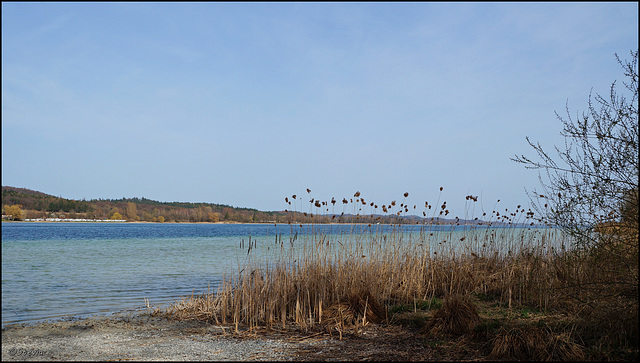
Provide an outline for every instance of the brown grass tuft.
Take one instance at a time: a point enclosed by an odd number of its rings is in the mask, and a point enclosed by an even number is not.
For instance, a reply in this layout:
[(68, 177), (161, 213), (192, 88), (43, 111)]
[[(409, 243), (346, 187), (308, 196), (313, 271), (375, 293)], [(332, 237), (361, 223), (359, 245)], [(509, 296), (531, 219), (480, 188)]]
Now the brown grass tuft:
[(352, 295), (331, 306), (322, 312), (322, 320), (324, 325), (330, 327), (339, 327), (365, 325), (369, 323), (379, 323), (385, 320), (386, 316), (386, 311), (373, 295), (367, 291)]
[(639, 340), (638, 313), (638, 304), (637, 300), (623, 297), (603, 299), (591, 303), (589, 307), (583, 307), (580, 313), (580, 317), (577, 321), (577, 326), (580, 331), (583, 338), (593, 344), (617, 347), (633, 347), (637, 349)]
[(322, 320), (323, 324), (328, 325), (354, 325), (356, 322), (356, 314), (352, 307), (349, 303), (345, 302), (341, 302), (334, 304), (322, 312)]
[(556, 334), (536, 326), (522, 326), (524, 327), (501, 328), (492, 341), (493, 347), (491, 352), (487, 358), (492, 359), (531, 360), (558, 361), (580, 361), (586, 359), (586, 354), (581, 346), (572, 341), (570, 332), (565, 332), (560, 334)]
[(494, 338), (492, 342), (493, 346), (492, 350), (488, 357), (490, 359), (536, 360), (542, 360), (543, 356), (548, 355), (544, 350), (545, 342), (545, 338), (542, 332), (537, 328), (529, 328), (519, 327), (505, 328), (503, 327)]
[(364, 322), (380, 323), (386, 319), (386, 311), (374, 296), (368, 291), (364, 291), (350, 297), (350, 304), (357, 313), (357, 316), (362, 318)]
[(475, 326), (479, 321), (479, 317), (476, 306), (468, 297), (456, 294), (445, 298), (442, 307), (438, 309), (422, 330), (421, 333), (437, 334), (440, 333), (458, 335), (466, 334), (472, 331)]
[(544, 360), (563, 361), (582, 361), (586, 359), (586, 355), (583, 348), (579, 345), (572, 341), (571, 333), (566, 332), (559, 334), (552, 334), (547, 342), (547, 352), (548, 356)]

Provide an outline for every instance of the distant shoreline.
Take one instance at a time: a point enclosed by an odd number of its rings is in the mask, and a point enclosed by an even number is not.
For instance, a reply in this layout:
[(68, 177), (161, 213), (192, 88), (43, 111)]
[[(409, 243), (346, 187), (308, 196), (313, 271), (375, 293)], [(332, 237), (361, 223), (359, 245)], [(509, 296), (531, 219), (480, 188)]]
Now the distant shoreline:
[[(211, 222), (178, 222), (174, 221), (170, 222), (135, 221), (121, 220), (100, 220), (78, 219), (50, 219), (28, 219), (20, 221), (16, 221), (2, 220), (2, 223), (97, 223), (101, 224), (108, 223), (148, 224), (212, 224), (229, 225), (233, 224), (256, 225), (271, 225), (275, 224), (280, 225), (345, 225), (369, 225), (373, 226), (374, 224), (358, 222), (346, 223), (278, 223), (272, 221), (268, 222), (239, 222), (233, 221)], [(507, 227), (522, 228), (554, 228), (548, 226), (536, 224), (535, 225), (525, 224), (507, 224), (493, 222), (495, 223), (471, 223), (467, 224), (443, 223), (428, 223), (424, 224), (404, 223), (399, 225), (410, 226), (418, 225), (439, 226), (470, 226), (487, 228), (492, 227), (509, 228)], [(390, 226), (396, 224), (386, 223), (378, 223), (374, 225), (385, 225)]]
[(242, 222), (227, 221), (221, 222), (169, 222), (135, 221), (121, 220), (99, 219), (91, 220), (93, 219), (70, 219), (50, 218), (45, 219), (27, 219), (19, 221), (2, 220), (2, 223), (32, 223), (55, 222), (62, 222), (85, 223), (119, 223), (152, 224), (272, 224), (275, 222), (250, 222), (246, 223)]

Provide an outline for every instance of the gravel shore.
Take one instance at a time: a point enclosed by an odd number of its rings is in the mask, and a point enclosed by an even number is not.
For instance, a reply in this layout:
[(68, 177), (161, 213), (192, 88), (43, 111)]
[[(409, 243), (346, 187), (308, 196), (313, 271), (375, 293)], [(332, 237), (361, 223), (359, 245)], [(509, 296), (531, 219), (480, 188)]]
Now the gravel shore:
[(47, 322), (34, 325), (15, 324), (2, 327), (2, 361), (46, 360), (191, 360), (240, 361), (275, 360), (285, 361), (295, 359), (289, 352), (294, 346), (283, 339), (273, 339), (255, 336), (250, 338), (228, 333), (228, 328), (197, 322), (179, 322), (144, 314), (132, 315), (122, 314), (118, 316), (96, 317), (73, 321)]
[(326, 331), (305, 332), (293, 330), (262, 329), (258, 331), (234, 333), (232, 327), (224, 327), (196, 321), (178, 321), (150, 315), (145, 313), (119, 313), (113, 315), (67, 321), (47, 322), (36, 324), (11, 324), (2, 328), (2, 361), (71, 361), (75, 360), (104, 361), (130, 360), (135, 361), (347, 361), (383, 361), (482, 360), (482, 355), (466, 341), (443, 342), (438, 339), (428, 339), (400, 326), (371, 324), (357, 331), (343, 334), (341, 340), (337, 333), (330, 334)]

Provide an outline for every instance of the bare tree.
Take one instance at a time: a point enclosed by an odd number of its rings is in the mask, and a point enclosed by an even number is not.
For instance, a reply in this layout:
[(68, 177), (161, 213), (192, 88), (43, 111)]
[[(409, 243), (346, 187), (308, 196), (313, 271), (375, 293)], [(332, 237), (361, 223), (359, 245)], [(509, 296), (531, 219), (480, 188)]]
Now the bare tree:
[(638, 230), (638, 87), (637, 51), (631, 51), (631, 61), (623, 61), (615, 55), (626, 76), (625, 89), (619, 93), (616, 89), (616, 81), (612, 84), (608, 98), (589, 95), (588, 111), (572, 119), (567, 105), (565, 118), (555, 113), (564, 126), (561, 134), (565, 139), (564, 149), (555, 146), (556, 155), (549, 155), (539, 143), (532, 143), (527, 136), (528, 143), (537, 153), (540, 160), (534, 161), (525, 156), (517, 156), (511, 160), (524, 164), (526, 168), (540, 170), (541, 191), (528, 192), (535, 210), (550, 224), (560, 227), (573, 235), (580, 247), (592, 247), (600, 241), (598, 227), (635, 219), (635, 223), (624, 223), (623, 227)]
[(528, 142), (538, 155), (539, 160), (535, 161), (525, 156), (517, 156), (511, 160), (524, 164), (526, 168), (539, 170), (541, 190), (528, 193), (539, 220), (562, 229), (573, 237), (574, 245), (573, 254), (564, 256), (573, 260), (571, 273), (564, 276), (567, 287), (578, 288), (564, 290), (579, 301), (587, 302), (610, 297), (625, 296), (637, 302), (638, 296), (638, 214), (639, 204), (638, 189), (639, 179), (638, 128), (638, 76), (637, 51), (631, 51), (631, 60), (625, 62), (615, 55), (626, 77), (624, 88), (619, 92), (614, 81), (608, 97), (589, 95), (588, 111), (572, 119), (567, 105), (565, 118), (555, 113), (564, 126), (561, 133), (565, 140), (563, 149), (555, 146), (555, 155), (548, 154), (539, 143)]

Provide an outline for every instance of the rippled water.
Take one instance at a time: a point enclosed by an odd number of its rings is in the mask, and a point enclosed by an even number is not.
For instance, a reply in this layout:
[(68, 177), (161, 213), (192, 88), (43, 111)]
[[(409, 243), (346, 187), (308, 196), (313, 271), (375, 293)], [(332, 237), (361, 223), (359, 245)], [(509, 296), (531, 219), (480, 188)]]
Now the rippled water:
[[(143, 308), (147, 298), (152, 306), (163, 306), (187, 295), (205, 293), (209, 287), (214, 292), (225, 274), (236, 272), (245, 261), (249, 239), (265, 250), (273, 245), (279, 235), (281, 240), (290, 241), (292, 236), (324, 233), (347, 238), (368, 233), (390, 232), (392, 227), (340, 225), (303, 226), (243, 224), (184, 224), (104, 223), (57, 223), (2, 223), (2, 324), (115, 312), (122, 310)], [(452, 241), (452, 227), (440, 227), (437, 232)], [(403, 226), (411, 234), (417, 234), (420, 226)]]

